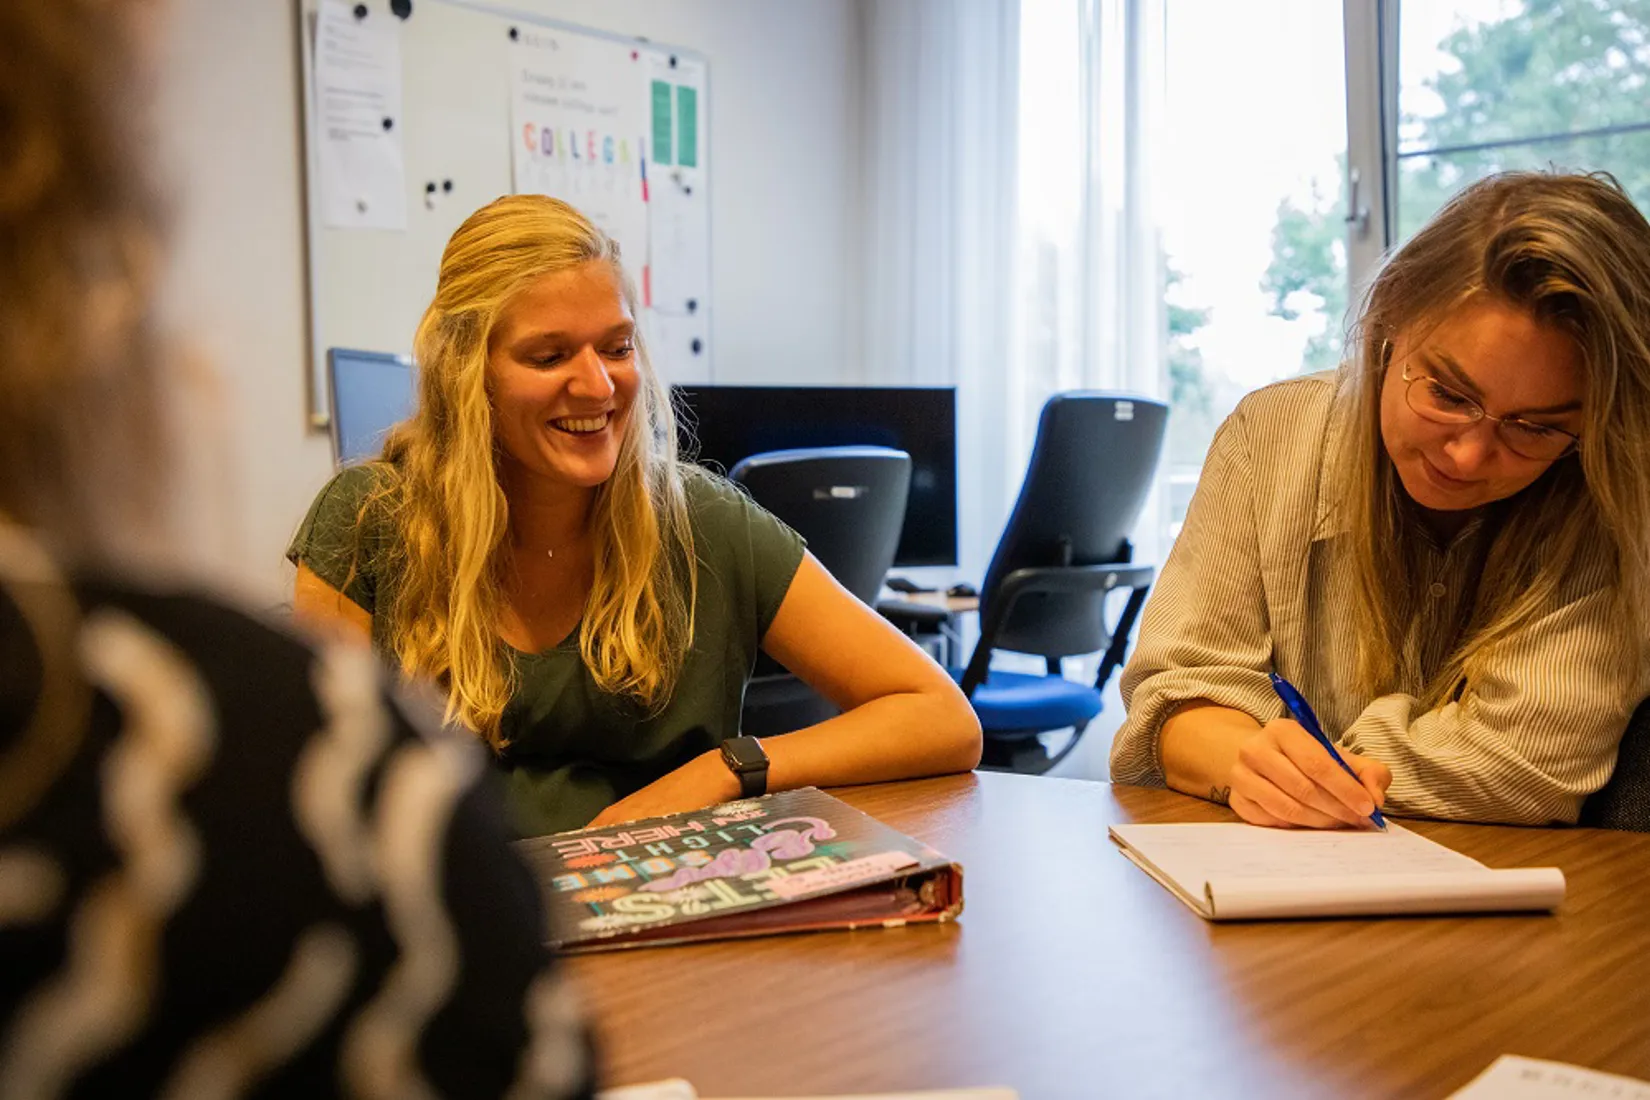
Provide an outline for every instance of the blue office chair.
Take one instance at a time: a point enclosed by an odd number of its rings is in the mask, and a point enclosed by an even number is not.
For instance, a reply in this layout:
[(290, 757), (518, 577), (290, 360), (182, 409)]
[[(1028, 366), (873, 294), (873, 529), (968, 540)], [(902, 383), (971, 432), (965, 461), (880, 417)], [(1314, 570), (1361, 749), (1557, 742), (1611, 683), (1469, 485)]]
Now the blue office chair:
[(413, 365), (407, 356), (339, 348), (328, 350), (328, 378), (331, 401), (331, 432), (336, 464), (343, 465), (378, 458), (388, 429), (411, 416), (417, 403)]
[[(985, 737), (984, 767), (1038, 774), (1048, 771), (1068, 755), (1102, 708), (1101, 690), (1125, 657), (1127, 641), (1155, 575), (1154, 566), (1133, 563), (1129, 535), (1151, 490), (1164, 436), (1168, 408), (1161, 402), (1134, 396), (1094, 392), (1069, 392), (1050, 397), (1041, 413), (1035, 444), (1019, 496), (990, 563), (981, 590), (981, 636), (965, 668), (951, 670), (979, 716)], [(998, 649), (1043, 657), (1047, 673), (1038, 675), (990, 669), (992, 654)], [(1074, 682), (1062, 676), (1064, 657), (1104, 652), (1093, 684)], [(1130, 594), (1115, 624), (1108, 628), (1105, 618), (1107, 596), (1125, 589)], [(1070, 727), (1073, 733), (1052, 757), (1037, 735)]]
[[(849, 592), (866, 603), (873, 601), (896, 555), (910, 486), (911, 459), (905, 451), (873, 446), (840, 446), (767, 452), (745, 458), (735, 465), (729, 476), (757, 502), (804, 536), (813, 555)], [(769, 736), (814, 724), (839, 714), (836, 708), (766, 655), (761, 655), (746, 692), (741, 729), (750, 736)]]
[(1644, 700), (1634, 712), (1620, 744), (1615, 768), (1608, 783), (1584, 802), (1579, 821), (1582, 826), (1650, 832), (1650, 700)]

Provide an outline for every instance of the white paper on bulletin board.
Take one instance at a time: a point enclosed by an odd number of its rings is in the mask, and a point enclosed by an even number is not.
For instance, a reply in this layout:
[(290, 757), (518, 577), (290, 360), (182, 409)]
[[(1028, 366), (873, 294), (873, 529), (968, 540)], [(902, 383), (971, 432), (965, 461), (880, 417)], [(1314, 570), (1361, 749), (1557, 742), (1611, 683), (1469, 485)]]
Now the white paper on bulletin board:
[(705, 139), (706, 67), (702, 59), (659, 52), (647, 58), (648, 66), (650, 247), (646, 298), (650, 307), (649, 340), (670, 382), (709, 382), (709, 219), (707, 213), (708, 145)]
[(523, 29), (510, 48), (513, 189), (518, 193), (544, 193), (570, 202), (619, 244), (623, 262), (636, 279), (643, 279), (649, 244), (649, 220), (645, 189), (645, 109), (638, 91), (643, 67), (639, 48), (625, 43), (547, 28)]
[(326, 224), (335, 229), (406, 229), (405, 175), (401, 131), (402, 117), (400, 23), (396, 18), (358, 18), (343, 0), (322, 0), (316, 31), (314, 99), (317, 111), (319, 181), (322, 193), (321, 207)]

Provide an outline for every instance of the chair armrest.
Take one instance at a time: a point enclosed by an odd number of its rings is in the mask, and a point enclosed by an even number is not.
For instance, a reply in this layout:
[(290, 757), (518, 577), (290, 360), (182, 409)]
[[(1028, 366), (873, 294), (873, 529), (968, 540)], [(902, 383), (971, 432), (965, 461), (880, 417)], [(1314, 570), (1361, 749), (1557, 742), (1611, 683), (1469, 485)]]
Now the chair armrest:
[(1021, 595), (1037, 592), (1069, 593), (1130, 589), (1131, 596), (1101, 667), (1107, 674), (1121, 660), (1122, 644), (1155, 577), (1155, 566), (1129, 563), (1110, 563), (1096, 565), (1023, 568), (1009, 574), (994, 593), (982, 619), (980, 637), (963, 676), (961, 688), (969, 696), (986, 679), (995, 638)]

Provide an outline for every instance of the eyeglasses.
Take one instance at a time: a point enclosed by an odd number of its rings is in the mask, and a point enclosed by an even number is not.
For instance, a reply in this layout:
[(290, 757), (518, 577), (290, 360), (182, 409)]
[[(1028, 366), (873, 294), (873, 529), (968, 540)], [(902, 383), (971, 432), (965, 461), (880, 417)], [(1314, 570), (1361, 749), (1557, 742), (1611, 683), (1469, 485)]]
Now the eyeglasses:
[(1493, 421), (1499, 441), (1517, 455), (1535, 461), (1553, 461), (1566, 456), (1579, 447), (1579, 437), (1562, 429), (1537, 423), (1514, 416), (1496, 417), (1487, 413), (1477, 401), (1432, 377), (1421, 375), (1411, 377), (1406, 366), (1401, 374), (1406, 386), (1406, 402), (1414, 412), (1426, 419), (1440, 424), (1467, 425), (1486, 419)]

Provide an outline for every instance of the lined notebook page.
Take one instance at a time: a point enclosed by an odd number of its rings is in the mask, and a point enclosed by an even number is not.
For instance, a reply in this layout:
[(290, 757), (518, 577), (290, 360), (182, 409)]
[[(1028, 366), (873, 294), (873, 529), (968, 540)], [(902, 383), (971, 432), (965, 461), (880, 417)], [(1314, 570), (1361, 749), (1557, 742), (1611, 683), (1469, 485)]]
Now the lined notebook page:
[(1650, 1082), (1596, 1071), (1568, 1064), (1504, 1054), (1477, 1078), (1450, 1096), (1449, 1100), (1594, 1100), (1650, 1100)]
[(1190, 880), (1217, 870), (1225, 876), (1290, 878), (1358, 874), (1439, 872), (1487, 870), (1481, 863), (1392, 823), (1387, 830), (1289, 830), (1230, 823), (1188, 823), (1155, 825), (1121, 825), (1112, 827), (1112, 836), (1149, 855), (1158, 868), (1176, 879)]
[(1395, 824), (1385, 830), (1282, 830), (1243, 824), (1114, 825), (1109, 832), (1128, 857), (1208, 919), (1434, 912), (1460, 912), (1554, 908), (1563, 898), (1563, 875), (1555, 868), (1495, 870)]

